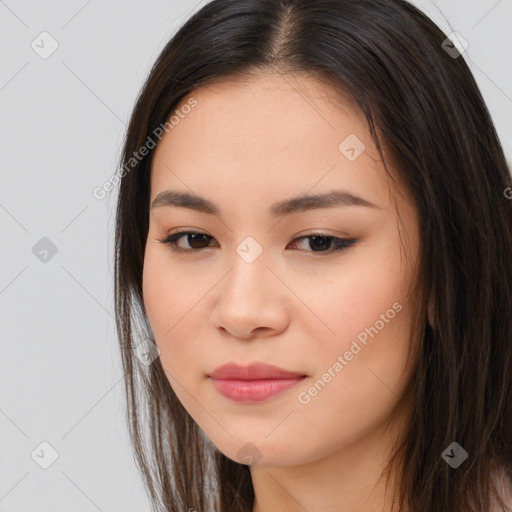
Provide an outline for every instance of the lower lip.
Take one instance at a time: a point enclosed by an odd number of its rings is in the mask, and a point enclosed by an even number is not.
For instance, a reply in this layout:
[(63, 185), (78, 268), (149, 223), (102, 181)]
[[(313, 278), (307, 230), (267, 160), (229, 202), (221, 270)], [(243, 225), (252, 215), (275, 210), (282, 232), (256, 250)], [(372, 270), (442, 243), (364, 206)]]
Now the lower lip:
[(296, 377), (298, 378), (284, 379), (245, 380), (233, 380), (211, 379), (213, 385), (218, 392), (229, 399), (239, 402), (261, 402), (277, 395), (291, 388), (304, 379), (304, 377)]

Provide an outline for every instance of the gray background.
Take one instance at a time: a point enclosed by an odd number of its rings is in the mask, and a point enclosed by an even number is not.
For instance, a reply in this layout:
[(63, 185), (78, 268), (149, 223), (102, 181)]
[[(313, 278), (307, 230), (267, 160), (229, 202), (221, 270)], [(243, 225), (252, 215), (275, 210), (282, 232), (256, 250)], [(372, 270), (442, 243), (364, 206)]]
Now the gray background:
[[(69, 1), (0, 0), (0, 148), (1, 166), (0, 213), (0, 298), (2, 353), (0, 360), (0, 510), (4, 512), (39, 511), (149, 511), (149, 504), (134, 462), (124, 421), (123, 381), (113, 314), (112, 254), (115, 193), (100, 201), (91, 192), (115, 172), (126, 124), (141, 84), (162, 47), (188, 16), (207, 2), (188, 2), (175, 0), (127, 1), (73, 0)], [(448, 33), (455, 29), (470, 44), (465, 54), (488, 104), (509, 159), (512, 153), (512, 0), (449, 0), (432, 3), (426, 0), (416, 3)], [(38, 36), (46, 30), (58, 43), (58, 49), (45, 60), (30, 46), (34, 40), (39, 52), (50, 50), (50, 40)], [(51, 462), (51, 449), (39, 443), (46, 441), (59, 456), (46, 470), (40, 466)], [(41, 253), (48, 245), (49, 239), (58, 252)]]

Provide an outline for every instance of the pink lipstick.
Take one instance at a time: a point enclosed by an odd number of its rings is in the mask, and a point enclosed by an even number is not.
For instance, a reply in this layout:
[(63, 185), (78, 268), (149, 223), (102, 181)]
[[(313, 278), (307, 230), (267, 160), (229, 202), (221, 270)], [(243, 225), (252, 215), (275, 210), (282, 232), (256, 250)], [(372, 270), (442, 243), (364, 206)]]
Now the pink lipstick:
[(248, 366), (241, 366), (235, 363), (228, 363), (211, 372), (208, 376), (216, 390), (224, 396), (235, 401), (242, 402), (260, 402), (271, 398), (291, 388), (301, 381), (307, 376), (302, 372), (295, 372), (282, 369), (275, 366), (262, 363), (253, 363)]

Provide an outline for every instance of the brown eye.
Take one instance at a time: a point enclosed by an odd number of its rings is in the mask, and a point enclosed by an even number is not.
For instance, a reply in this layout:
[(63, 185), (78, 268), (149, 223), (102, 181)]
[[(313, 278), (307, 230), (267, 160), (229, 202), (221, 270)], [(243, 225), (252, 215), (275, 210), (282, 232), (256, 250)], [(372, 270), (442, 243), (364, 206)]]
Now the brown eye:
[[(192, 251), (202, 249), (208, 247), (210, 242), (214, 238), (209, 235), (202, 233), (189, 231), (191, 232), (181, 232), (173, 234), (162, 240), (158, 241), (168, 245), (174, 250), (179, 251)], [(189, 247), (185, 247), (178, 245), (181, 239), (185, 239), (185, 243), (189, 245)]]
[(304, 236), (297, 238), (294, 242), (306, 240), (309, 240), (304, 250), (311, 252), (331, 252), (346, 249), (358, 241), (355, 239), (346, 239), (318, 233)]
[[(210, 246), (210, 242), (215, 239), (211, 236), (204, 233), (192, 231), (183, 231), (171, 235), (164, 239), (158, 241), (170, 246), (173, 251), (193, 253)], [(296, 238), (291, 245), (296, 245), (304, 240), (310, 240), (304, 249), (306, 252), (323, 253), (330, 253), (346, 249), (358, 241), (357, 239), (350, 239), (335, 237), (330, 235), (317, 233)], [(178, 244), (183, 239), (189, 247)]]

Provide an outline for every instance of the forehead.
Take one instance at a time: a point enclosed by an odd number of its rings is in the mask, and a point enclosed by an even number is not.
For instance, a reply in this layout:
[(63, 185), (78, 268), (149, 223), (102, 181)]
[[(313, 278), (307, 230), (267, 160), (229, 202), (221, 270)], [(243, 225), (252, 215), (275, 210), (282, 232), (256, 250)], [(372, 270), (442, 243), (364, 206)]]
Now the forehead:
[(192, 96), (198, 103), (186, 116), (180, 116), (180, 131), (175, 126), (173, 140), (175, 144), (181, 143), (192, 131), (224, 145), (232, 143), (248, 144), (256, 135), (265, 138), (269, 144), (277, 134), (281, 140), (298, 141), (311, 138), (314, 132), (318, 134), (317, 139), (329, 132), (337, 138), (347, 130), (352, 130), (364, 136), (366, 128), (361, 114), (351, 106), (343, 94), (312, 76), (305, 74), (283, 75), (274, 73), (257, 75), (249, 79), (230, 79), (209, 84), (201, 87), (183, 99), (177, 107), (178, 111)]
[[(281, 75), (276, 73), (257, 75), (249, 79), (230, 79), (202, 86), (183, 99), (175, 110), (179, 111), (191, 98), (198, 103), (192, 108), (184, 110), (179, 117), (179, 122), (162, 137), (153, 156), (151, 179), (152, 195), (169, 184), (179, 183), (179, 176), (183, 177), (190, 188), (206, 190), (206, 185), (229, 186), (293, 186), (296, 192), (305, 192), (327, 173), (330, 180), (348, 186), (353, 185), (361, 188), (361, 181), (365, 176), (375, 181), (375, 175), (383, 177), (379, 158), (361, 113), (355, 109), (341, 92), (308, 74)], [(339, 147), (345, 140), (360, 141), (364, 151), (355, 161), (348, 160)]]

